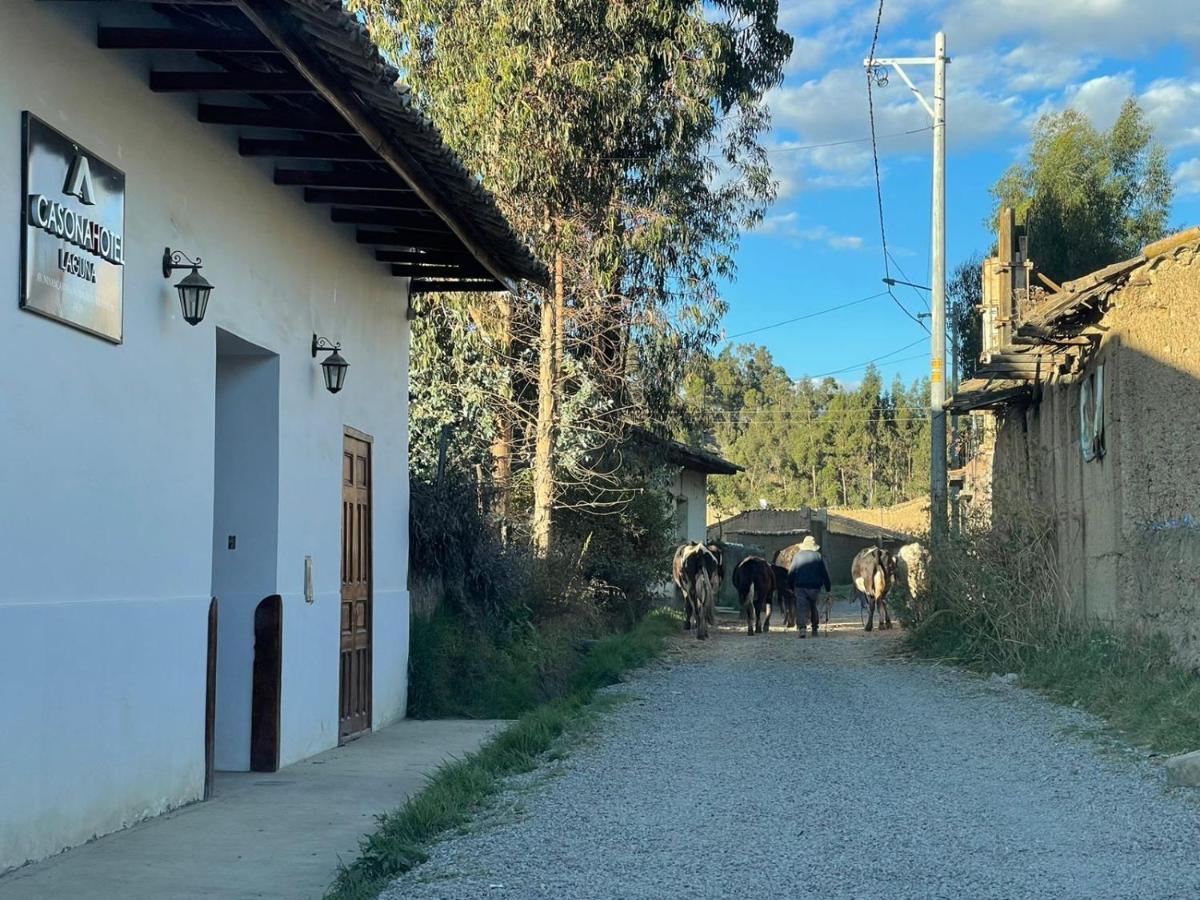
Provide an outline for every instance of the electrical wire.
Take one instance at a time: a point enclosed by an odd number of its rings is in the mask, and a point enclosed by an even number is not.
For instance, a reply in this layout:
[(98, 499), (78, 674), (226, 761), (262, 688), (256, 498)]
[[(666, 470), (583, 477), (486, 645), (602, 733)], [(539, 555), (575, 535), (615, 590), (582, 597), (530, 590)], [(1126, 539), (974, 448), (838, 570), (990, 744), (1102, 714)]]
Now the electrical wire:
[[(876, 139), (885, 139), (908, 136), (933, 130), (933, 125), (882, 134), (873, 137), (849, 138), (809, 144), (766, 148), (762, 151), (769, 155), (782, 153), (803, 152), (848, 145), (869, 143)], [(641, 156), (615, 156), (611, 157), (600, 157), (598, 161), (607, 162), (646, 162), (659, 159), (659, 157)]]
[(867, 302), (886, 295), (886, 290), (851, 301), (781, 321), (747, 330), (726, 336), (726, 340), (731, 340), (748, 335), (819, 316)]
[[(890, 255), (887, 244), (878, 149), (878, 137), (876, 131), (873, 100), (874, 62), (881, 24), (884, 0), (879, 0), (877, 14), (869, 57), (871, 64), (866, 67), (866, 76), (870, 132), (880, 231), (885, 277), (891, 278), (889, 262)], [(886, 293), (901, 310), (924, 330), (930, 333), (923, 321), (911, 312), (889, 287)]]

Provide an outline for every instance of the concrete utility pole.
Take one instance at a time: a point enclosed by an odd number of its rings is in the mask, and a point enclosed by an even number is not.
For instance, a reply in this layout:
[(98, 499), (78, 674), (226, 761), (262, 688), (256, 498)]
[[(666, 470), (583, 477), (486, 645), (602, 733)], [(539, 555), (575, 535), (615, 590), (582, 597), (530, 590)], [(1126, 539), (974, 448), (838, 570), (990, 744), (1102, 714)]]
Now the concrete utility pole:
[[(877, 58), (863, 60), (869, 72), (889, 66), (898, 74), (932, 118), (933, 144), (933, 168), (931, 260), (932, 294), (930, 399), (931, 415), (931, 540), (936, 545), (942, 543), (947, 533), (947, 471), (945, 403), (945, 332), (946, 324), (945, 279), (945, 66), (949, 61), (945, 53), (945, 34), (939, 31), (935, 38), (934, 57), (895, 58)], [(934, 104), (930, 104), (904, 71), (905, 65), (932, 65), (934, 69)]]

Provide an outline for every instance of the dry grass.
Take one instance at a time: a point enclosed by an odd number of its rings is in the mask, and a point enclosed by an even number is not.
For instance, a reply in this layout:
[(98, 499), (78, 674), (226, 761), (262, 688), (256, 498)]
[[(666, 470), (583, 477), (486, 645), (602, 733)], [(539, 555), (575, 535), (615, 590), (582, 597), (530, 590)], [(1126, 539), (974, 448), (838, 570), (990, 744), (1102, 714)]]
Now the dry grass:
[(911, 617), (910, 643), (921, 655), (960, 663), (983, 672), (1018, 672), (1024, 685), (1041, 690), (1059, 701), (1080, 706), (1104, 719), (1127, 740), (1167, 754), (1200, 748), (1200, 678), (1174, 663), (1165, 636), (1115, 628), (1069, 614), (1070, 598), (1062, 587), (1053, 550), (1053, 533), (1051, 523), (1031, 512), (1019, 521), (1007, 521), (1004, 528), (975, 529), (953, 538), (933, 560), (930, 596), (923, 616)]

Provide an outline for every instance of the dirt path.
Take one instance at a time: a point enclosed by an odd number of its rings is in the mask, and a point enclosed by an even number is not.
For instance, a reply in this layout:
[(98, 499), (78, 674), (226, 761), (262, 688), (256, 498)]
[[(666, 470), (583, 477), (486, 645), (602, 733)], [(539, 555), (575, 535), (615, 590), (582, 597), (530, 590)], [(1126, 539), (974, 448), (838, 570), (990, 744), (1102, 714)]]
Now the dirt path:
[(862, 635), (856, 616), (828, 636), (800, 641), (792, 631), (748, 637), (727, 621), (706, 644), (681, 635), (663, 662), (615, 690), (629, 698), (607, 715), (598, 736), (560, 762), (515, 782), (491, 816), (470, 832), (437, 845), (430, 861), (391, 886), (387, 898), (915, 897), (1200, 897), (1200, 806), (1192, 796), (1165, 790), (1161, 768), (1137, 753), (1107, 748), (1084, 733), (1097, 727), (1085, 714), (1057, 707), (1022, 689), (896, 656), (898, 632)]

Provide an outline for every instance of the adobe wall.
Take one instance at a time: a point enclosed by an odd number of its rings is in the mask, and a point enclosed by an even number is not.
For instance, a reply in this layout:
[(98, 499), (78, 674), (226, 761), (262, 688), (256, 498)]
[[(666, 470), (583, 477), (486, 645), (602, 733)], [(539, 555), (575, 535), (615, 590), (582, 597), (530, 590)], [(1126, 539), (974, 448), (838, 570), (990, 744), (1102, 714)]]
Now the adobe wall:
[[(1079, 378), (1044, 386), (1040, 401), (1026, 408), (1012, 408), (998, 417), (992, 487), (995, 516), (1002, 522), (1039, 510), (1052, 516), (1065, 603), (1081, 614), (1123, 624), (1135, 624), (1163, 631), (1170, 636), (1183, 662), (1200, 665), (1200, 598), (1195, 590), (1200, 571), (1200, 387), (1200, 263), (1193, 245), (1135, 271), (1105, 321), (1109, 332)], [(1082, 380), (1098, 375), (1103, 365), (1105, 456), (1085, 463), (1081, 452), (1079, 404)]]

